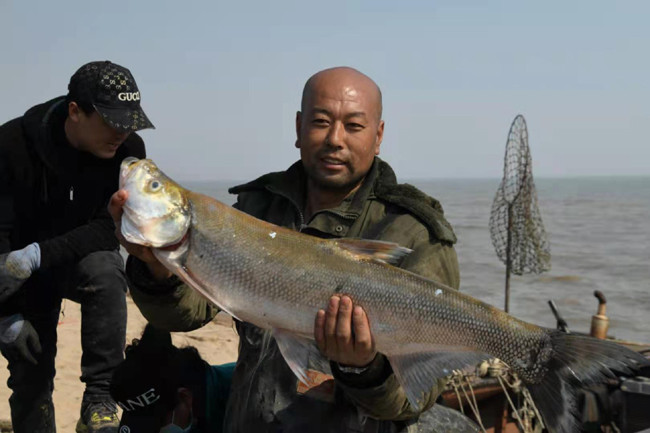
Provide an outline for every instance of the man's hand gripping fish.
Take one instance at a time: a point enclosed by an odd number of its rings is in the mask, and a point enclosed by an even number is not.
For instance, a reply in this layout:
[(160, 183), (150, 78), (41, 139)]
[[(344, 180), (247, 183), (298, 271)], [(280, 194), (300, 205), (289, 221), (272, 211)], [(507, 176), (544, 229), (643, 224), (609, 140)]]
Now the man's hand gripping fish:
[(164, 175), (152, 161), (128, 158), (121, 164), (120, 187), (129, 191), (122, 219), (122, 233), (128, 241), (151, 247), (156, 257), (170, 270), (219, 307), (237, 319), (271, 330), (285, 359), (298, 378), (304, 381), (308, 358), (317, 352), (313, 338), (314, 317), (333, 294), (347, 295), (367, 312), (377, 350), (386, 355), (410, 402), (417, 407), (422, 394), (432, 388), (436, 379), (485, 359), (496, 357), (507, 363), (527, 385), (550, 431), (567, 432), (577, 429), (575, 387), (595, 382), (612, 375), (611, 369), (628, 372), (646, 361), (644, 357), (617, 344), (542, 328), (519, 320), (500, 310), (438, 283), (385, 263), (405, 255), (409, 250), (390, 243), (347, 239), (323, 240), (258, 220), (209, 197), (186, 190)]

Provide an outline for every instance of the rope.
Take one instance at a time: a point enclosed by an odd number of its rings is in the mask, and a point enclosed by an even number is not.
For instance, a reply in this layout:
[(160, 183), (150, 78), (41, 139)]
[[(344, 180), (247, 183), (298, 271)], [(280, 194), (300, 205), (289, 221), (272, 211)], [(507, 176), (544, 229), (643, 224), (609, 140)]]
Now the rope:
[(452, 385), (456, 394), (460, 409), (461, 413), (464, 414), (464, 408), (462, 403), (462, 399), (459, 392), (458, 391), (458, 387), (454, 380), (453, 382), (452, 380)]
[(499, 376), (496, 377), (501, 385), (505, 395), (509, 403), (512, 410), (512, 413), (515, 418), (518, 422), (520, 427), (521, 427), (522, 431), (526, 431), (526, 430), (520, 417), (518, 412), (513, 403), (506, 388), (503, 383), (504, 383), (504, 380)]
[[(521, 431), (526, 433), (541, 432), (545, 427), (540, 414), (528, 390), (514, 372), (512, 372), (506, 364), (497, 359), (490, 359), (478, 365), (474, 374), (465, 374), (460, 370), (453, 370), (449, 383), (453, 388), (459, 403), (461, 413), (465, 414), (462, 395), (473, 413), (482, 431), (487, 433), (483, 424), (471, 379), (477, 377), (491, 377), (496, 378), (507, 400), (511, 410), (512, 416), (517, 422)], [(520, 409), (518, 411), (509, 393), (508, 387), (517, 395), (523, 396), (523, 402), (519, 400)], [(538, 422), (534, 424), (536, 418)]]
[[(471, 384), (468, 377), (461, 376), (461, 388), (469, 406), (470, 406), (479, 425), (484, 433), (487, 433), (485, 428), (483, 425), (479, 410)], [(470, 399), (462, 383), (463, 377), (470, 388), (472, 397), (472, 402)]]
[[(483, 433), (487, 433), (482, 421), (475, 395), (468, 376), (464, 374), (459, 370), (453, 370), (450, 383), (453, 388), (458, 400), (459, 406), (461, 413), (465, 414), (464, 409), (462, 396), (460, 394), (459, 389), (461, 390)], [(470, 390), (469, 396), (465, 388), (463, 381), (465, 381)]]
[(527, 388), (523, 388), (522, 390), (524, 397), (526, 403), (529, 404), (533, 411), (540, 425), (542, 430), (545, 429), (545, 425), (541, 416), (534, 402), (534, 401)]

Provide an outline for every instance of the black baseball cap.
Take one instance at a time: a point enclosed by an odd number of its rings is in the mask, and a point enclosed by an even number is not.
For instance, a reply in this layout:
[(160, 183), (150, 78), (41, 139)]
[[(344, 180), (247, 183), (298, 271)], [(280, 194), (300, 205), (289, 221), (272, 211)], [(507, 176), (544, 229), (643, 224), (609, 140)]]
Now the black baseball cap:
[(175, 408), (177, 391), (180, 386), (180, 359), (178, 355), (180, 350), (172, 345), (170, 334), (147, 325), (140, 341), (135, 341), (127, 350), (125, 359), (115, 370), (112, 377), (110, 387), (110, 394), (115, 401), (123, 410), (119, 433), (145, 433), (158, 432), (162, 425), (164, 416)]
[(124, 132), (132, 132), (149, 128), (155, 128), (142, 109), (140, 103), (140, 93), (136, 83), (130, 71), (126, 68), (108, 61), (96, 61), (85, 64), (78, 69), (71, 78), (68, 89), (71, 100), (90, 103), (106, 122), (114, 129)]

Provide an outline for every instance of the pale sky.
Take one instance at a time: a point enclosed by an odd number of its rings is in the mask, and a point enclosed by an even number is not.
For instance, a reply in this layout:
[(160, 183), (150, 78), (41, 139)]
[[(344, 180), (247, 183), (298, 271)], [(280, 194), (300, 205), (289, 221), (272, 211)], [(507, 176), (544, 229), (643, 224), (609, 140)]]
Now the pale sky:
[(288, 167), (296, 158), (294, 121), (305, 79), (320, 69), (342, 65), (354, 66), (374, 79), (383, 90), (386, 127), (381, 156), (394, 166), (400, 178), (501, 177), (506, 136), (512, 119), (520, 112), (527, 118), (535, 177), (602, 175), (650, 175), (650, 55), (649, 1), (548, 1), (544, 2), (424, 1), (218, 1), (141, 1), (121, 2), (0, 0), (0, 54), (2, 61), (0, 88), (0, 122), (17, 117), (32, 105), (65, 93), (70, 76), (84, 62), (109, 59), (132, 70), (143, 96), (142, 105), (157, 129), (142, 132), (149, 154), (168, 175), (180, 180), (243, 180)]

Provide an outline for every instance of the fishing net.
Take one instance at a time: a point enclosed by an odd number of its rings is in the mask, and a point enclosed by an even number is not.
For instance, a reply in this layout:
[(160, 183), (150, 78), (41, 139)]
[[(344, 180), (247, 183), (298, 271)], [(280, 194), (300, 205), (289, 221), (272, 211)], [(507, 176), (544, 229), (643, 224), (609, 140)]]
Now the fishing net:
[(550, 269), (550, 248), (538, 206), (538, 201), (532, 173), (532, 161), (528, 144), (528, 134), (524, 116), (518, 115), (512, 123), (507, 140), (504, 164), (504, 176), (496, 194), (492, 207), (490, 221), (491, 239), (499, 259), (505, 263), (510, 272), (519, 275), (526, 273), (541, 273)]

